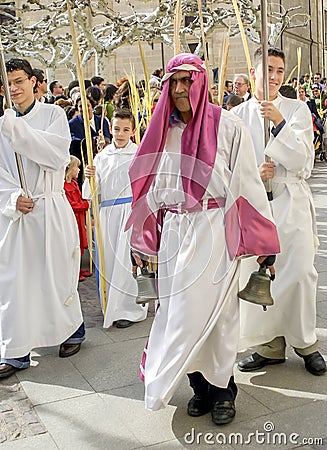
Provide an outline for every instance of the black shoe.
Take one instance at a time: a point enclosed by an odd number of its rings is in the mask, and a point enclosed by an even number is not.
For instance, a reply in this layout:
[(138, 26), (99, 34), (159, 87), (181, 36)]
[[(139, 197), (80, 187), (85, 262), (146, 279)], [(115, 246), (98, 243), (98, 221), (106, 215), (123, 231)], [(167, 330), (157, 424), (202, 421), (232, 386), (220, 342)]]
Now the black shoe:
[(194, 417), (198, 417), (203, 415), (206, 414), (211, 411), (213, 406), (211, 401), (210, 401), (209, 397), (202, 397), (198, 395), (195, 394), (190, 400), (188, 403), (187, 411), (188, 415)]
[(61, 358), (73, 356), (74, 354), (78, 353), (81, 347), (81, 343), (75, 344), (64, 344), (64, 343), (60, 345), (59, 353), (59, 357), (61, 357)]
[(317, 376), (322, 375), (326, 372), (326, 363), (324, 359), (321, 354), (317, 351), (312, 353), (308, 355), (303, 355), (299, 354), (296, 350), (294, 350), (297, 355), (303, 358), (305, 365), (306, 370), (312, 374)]
[(237, 366), (240, 371), (247, 372), (254, 371), (262, 368), (267, 365), (280, 364), (285, 362), (285, 358), (279, 359), (275, 359), (267, 358), (262, 356), (257, 353), (253, 353), (253, 354), (240, 361)]
[(112, 324), (114, 325), (118, 328), (126, 328), (132, 326), (135, 322), (123, 319), (121, 319), (116, 321)]
[(218, 401), (214, 403), (213, 408), (211, 412), (212, 418), (212, 422), (217, 425), (221, 425), (230, 423), (234, 418), (236, 413), (234, 401), (230, 400), (225, 400), (227, 401)]
[(5, 363), (1, 363), (0, 366), (0, 378), (6, 378), (14, 374), (18, 369), (15, 367), (9, 364)]

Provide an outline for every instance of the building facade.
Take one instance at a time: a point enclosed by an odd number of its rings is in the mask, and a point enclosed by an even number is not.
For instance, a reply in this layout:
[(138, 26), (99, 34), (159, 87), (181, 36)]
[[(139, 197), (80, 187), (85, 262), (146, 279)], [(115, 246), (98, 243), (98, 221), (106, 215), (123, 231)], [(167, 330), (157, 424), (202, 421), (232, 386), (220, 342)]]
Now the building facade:
[[(326, 77), (327, 45), (327, 0), (303, 0), (299, 6), (299, 0), (275, 0), (268, 3), (268, 10), (273, 8), (274, 12), (282, 14), (285, 10), (290, 9), (289, 13), (290, 17), (296, 13), (307, 14), (311, 19), (305, 27), (288, 28), (276, 42), (277, 46), (282, 48), (286, 54), (286, 77), (298, 62), (297, 49), (301, 48), (302, 55), (300, 73), (320, 71)], [(112, 51), (109, 55), (104, 57), (104, 69), (101, 74), (107, 83), (114, 83), (120, 78), (131, 72), (131, 66), (135, 69), (136, 80), (144, 79), (144, 74), (138, 44), (124, 45)], [(142, 42), (142, 47), (146, 57), (149, 73), (158, 68), (165, 67), (167, 62), (173, 55), (173, 49), (158, 41)], [(230, 38), (228, 65), (226, 74), (227, 79), (231, 79), (235, 73), (247, 73), (247, 66), (240, 34)], [(211, 69), (219, 68), (221, 59), (222, 44), (227, 28), (217, 28), (207, 39), (209, 65)], [(74, 77), (66, 68), (62, 66), (53, 70), (48, 70), (48, 79), (58, 79), (67, 85)], [(124, 16), (130, 15), (134, 12), (129, 5), (129, 2), (109, 0), (107, 2), (108, 7)], [(143, 0), (132, 0), (134, 11), (152, 11), (159, 6), (161, 0), (156, 0), (144, 2)], [(85, 79), (97, 74), (97, 65), (93, 56), (85, 68)], [(250, 55), (259, 45), (248, 39)], [(24, 0), (15, 0), (19, 16)], [(98, 19), (88, 18), (90, 26), (95, 24)], [(301, 16), (293, 20), (294, 25), (301, 22)], [(30, 21), (28, 13), (24, 13), (24, 20)], [(40, 67), (40, 63), (36, 61), (31, 61), (36, 67)], [(259, 0), (254, 0), (254, 3), (260, 3)], [(292, 9), (301, 6), (299, 10)], [(293, 76), (298, 76), (296, 70)], [(194, 44), (191, 39), (189, 44)]]

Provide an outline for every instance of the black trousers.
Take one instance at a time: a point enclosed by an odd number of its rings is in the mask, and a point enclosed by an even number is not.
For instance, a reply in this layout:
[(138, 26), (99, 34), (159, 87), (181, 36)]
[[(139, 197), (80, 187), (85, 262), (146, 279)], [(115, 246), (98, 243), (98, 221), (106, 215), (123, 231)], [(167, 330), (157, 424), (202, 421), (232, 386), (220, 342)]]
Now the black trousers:
[(237, 393), (237, 386), (234, 381), (234, 377), (231, 375), (227, 388), (222, 388), (218, 387), (209, 383), (200, 372), (187, 373), (191, 387), (192, 387), (195, 394), (202, 397), (209, 397), (212, 402), (214, 403), (218, 401), (234, 401), (236, 397)]

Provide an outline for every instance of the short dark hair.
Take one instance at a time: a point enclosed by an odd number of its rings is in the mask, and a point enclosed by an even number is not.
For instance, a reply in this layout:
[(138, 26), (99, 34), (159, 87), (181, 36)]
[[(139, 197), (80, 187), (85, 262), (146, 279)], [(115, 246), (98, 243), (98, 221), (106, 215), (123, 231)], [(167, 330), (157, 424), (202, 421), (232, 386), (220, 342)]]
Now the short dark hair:
[(136, 123), (135, 118), (131, 110), (127, 108), (120, 108), (114, 110), (113, 115), (111, 121), (112, 122), (114, 118), (126, 119), (130, 120), (130, 121), (132, 125), (132, 129), (134, 130), (136, 126)]
[(95, 86), (97, 86), (101, 84), (103, 81), (104, 83), (104, 78), (103, 78), (99, 76), (93, 76), (91, 79), (91, 83)]
[(279, 91), (282, 96), (293, 99), (297, 99), (297, 93), (295, 89), (291, 85), (287, 84), (284, 84), (280, 87)]
[(237, 106), (243, 102), (245, 102), (244, 101), (243, 97), (237, 96), (239, 95), (231, 94), (227, 97), (226, 104), (226, 106), (229, 105), (233, 107)]
[(33, 75), (33, 70), (29, 62), (25, 59), (16, 58), (12, 58), (6, 62), (6, 70), (7, 72), (11, 72), (21, 70), (23, 70), (30, 79)]
[(87, 97), (91, 97), (95, 102), (95, 103), (99, 103), (100, 100), (102, 96), (102, 92), (100, 88), (96, 86), (90, 86), (86, 89), (86, 93)]
[(116, 91), (118, 90), (117, 86), (116, 86), (112, 84), (108, 84), (105, 89), (104, 94), (104, 101), (107, 102), (112, 100)]
[(230, 83), (232, 84), (234, 83), (230, 80), (226, 80), (225, 83), (225, 87), (227, 88)]
[[(88, 96), (86, 97), (88, 102), (89, 101), (93, 109), (94, 107), (95, 109), (96, 103), (93, 99), (92, 97)], [(76, 98), (75, 103), (77, 106), (80, 101), (81, 103), (81, 96), (80, 96)]]
[[(285, 64), (285, 56), (284, 52), (280, 49), (276, 47), (269, 47), (268, 50), (268, 56), (272, 56), (281, 58)], [(254, 56), (254, 66), (256, 67), (262, 60), (262, 48), (260, 47), (255, 51)]]
[(38, 83), (42, 84), (45, 78), (44, 71), (41, 69), (34, 68), (33, 71), (33, 75), (36, 77), (37, 81), (37, 82), (34, 87), (34, 93), (36, 93), (38, 91), (37, 84)]
[(58, 80), (55, 80), (51, 82), (49, 86), (49, 89), (52, 94), (53, 92), (55, 87), (58, 82)]
[(34, 68), (33, 70), (33, 74), (37, 79), (38, 82), (43, 83), (44, 79), (45, 79), (45, 75), (43, 70), (41, 69)]

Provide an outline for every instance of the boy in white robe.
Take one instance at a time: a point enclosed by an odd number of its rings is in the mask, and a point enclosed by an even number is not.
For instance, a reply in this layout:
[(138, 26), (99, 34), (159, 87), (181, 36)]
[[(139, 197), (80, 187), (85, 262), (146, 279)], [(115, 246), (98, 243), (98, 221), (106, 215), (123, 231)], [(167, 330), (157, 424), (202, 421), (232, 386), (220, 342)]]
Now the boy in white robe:
[[(0, 314), (0, 343), (1, 347), (0, 378), (8, 377), (18, 370), (30, 367), (30, 350), (36, 347), (53, 346), (61, 343), (59, 356), (66, 357), (78, 353), (85, 334), (79, 298), (77, 290), (80, 253), (77, 227), (73, 212), (64, 194), (63, 187), (65, 169), (69, 161), (70, 134), (66, 118), (62, 108), (35, 101), (33, 91), (36, 79), (27, 60), (13, 58), (6, 63), (7, 74), (14, 110), (8, 109), (0, 120)], [(27, 198), (21, 186), (14, 152), (20, 153), (28, 192)]]
[[(241, 324), (240, 345), (242, 349), (259, 344), (255, 352), (238, 363), (238, 368), (242, 371), (258, 370), (267, 365), (285, 362), (286, 345), (292, 345), (296, 354), (304, 359), (305, 368), (314, 375), (323, 375), (326, 371), (326, 364), (318, 349), (316, 330), (316, 297), (317, 275), (314, 264), (316, 232), (314, 206), (309, 186), (305, 180), (310, 176), (314, 158), (312, 122), (310, 112), (305, 103), (280, 96), (279, 89), (283, 82), (285, 57), (283, 51), (271, 47), (268, 51), (269, 101), (263, 101), (262, 52), (259, 48), (254, 55), (254, 66), (251, 70), (251, 76), (256, 81), (255, 96), (232, 111), (243, 119), (252, 135), (261, 177), (264, 181), (271, 178), (273, 199), (271, 205), (281, 244), (281, 253), (276, 260), (276, 270), (278, 275), (271, 289), (275, 304), (265, 312), (252, 304), (243, 302), (241, 309)], [(265, 149), (264, 140), (263, 118), (269, 119), (271, 124), (271, 132), (269, 141)], [(246, 261), (241, 264), (244, 271), (244, 282), (252, 270)], [(265, 154), (272, 158), (272, 162), (264, 162)]]
[[(113, 325), (119, 328), (127, 328), (135, 323), (146, 319), (148, 307), (136, 304), (137, 290), (136, 281), (130, 277), (130, 258), (129, 233), (124, 232), (126, 222), (131, 210), (132, 195), (128, 171), (130, 164), (134, 157), (138, 146), (130, 140), (135, 133), (135, 120), (130, 110), (126, 109), (114, 110), (111, 123), (113, 138), (113, 142), (94, 157), (94, 167), (89, 166), (85, 167), (85, 177), (96, 176), (97, 193), (101, 196), (100, 209), (100, 221), (104, 248), (106, 289), (108, 300), (106, 311), (104, 311), (104, 320), (103, 327), (107, 328)], [(86, 179), (83, 186), (83, 195), (89, 198), (90, 194), (89, 180)]]

